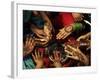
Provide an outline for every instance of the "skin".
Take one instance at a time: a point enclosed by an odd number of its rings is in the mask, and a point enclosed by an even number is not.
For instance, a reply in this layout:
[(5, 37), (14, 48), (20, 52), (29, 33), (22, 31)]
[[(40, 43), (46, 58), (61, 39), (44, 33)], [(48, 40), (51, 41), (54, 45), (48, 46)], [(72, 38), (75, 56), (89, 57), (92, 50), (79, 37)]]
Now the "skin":
[(29, 54), (30, 54), (33, 49), (35, 45), (35, 41), (33, 40), (31, 36), (27, 35), (25, 43), (23, 46), (23, 56), (25, 56)]
[(61, 63), (61, 54), (60, 56), (58, 51), (54, 51), (54, 52), (53, 56), (50, 56), (51, 60), (52, 58), (53, 64), (55, 67), (61, 67), (62, 66)]
[(32, 53), (32, 57), (36, 64), (36, 68), (43, 68), (44, 63), (43, 60), (43, 53), (40, 53), (37, 49), (37, 52), (35, 49), (35, 54), (33, 55)]
[(74, 13), (76, 12), (72, 13), (72, 15), (74, 19), (75, 23), (76, 22), (83, 20), (83, 15), (79, 13)]
[[(64, 39), (69, 36), (72, 32), (73, 27), (74, 23), (69, 26), (64, 26), (64, 28), (60, 29), (57, 35), (56, 34), (56, 39)], [(82, 14), (78, 13), (72, 13), (72, 15), (74, 19), (75, 22), (79, 22), (79, 21), (83, 20), (83, 18)]]
[(80, 42), (82, 41), (80, 40), (84, 40), (88, 42), (87, 43), (85, 46), (87, 46), (86, 50), (90, 49), (91, 45), (91, 41), (89, 40), (91, 33), (89, 32), (86, 34), (81, 36), (76, 40)]
[[(89, 60), (87, 56), (79, 49), (79, 46), (75, 47), (74, 47), (70, 45), (66, 45), (65, 48), (65, 52), (70, 55), (67, 56), (72, 59), (77, 60), (83, 63), (85, 64), (83, 65), (88, 65), (89, 64)], [(86, 34), (79, 37), (77, 40), (79, 42), (82, 40), (88, 41), (89, 44), (90, 44), (90, 42), (89, 38), (91, 34), (90, 32)], [(90, 45), (89, 46), (88, 44), (88, 49), (90, 46)]]
[(91, 33), (90, 32), (86, 34), (81, 36), (76, 40), (79, 41), (82, 39), (86, 40), (90, 37)]
[[(44, 26), (44, 29), (39, 29), (35, 27), (31, 29), (38, 37), (39, 38), (35, 38), (36, 43), (41, 45), (45, 45), (51, 40), (52, 36), (51, 31), (48, 26), (47, 24), (48, 24), (47, 22)], [(32, 24), (32, 26), (33, 26), (33, 25)]]
[(83, 53), (82, 52), (77, 46), (75, 49), (75, 47), (68, 45), (66, 45), (65, 48), (65, 52), (70, 55), (67, 56), (67, 57), (75, 60), (81, 61), (81, 62), (85, 64), (83, 65), (88, 65), (89, 63), (89, 61), (86, 55)]
[(42, 29), (37, 28), (37, 26), (33, 24), (31, 25), (31, 29), (38, 37), (39, 38), (35, 38), (36, 43), (44, 46), (45, 45), (49, 42), (52, 37), (51, 30), (52, 32), (52, 24), (50, 20), (46, 14), (45, 12), (38, 12), (34, 11), (36, 12), (33, 11), (34, 14), (37, 15), (41, 16), (44, 21), (45, 21), (44, 28)]
[(71, 34), (72, 28), (72, 26), (67, 26), (69, 27), (65, 27), (59, 30), (59, 33), (56, 35), (56, 39), (64, 39)]

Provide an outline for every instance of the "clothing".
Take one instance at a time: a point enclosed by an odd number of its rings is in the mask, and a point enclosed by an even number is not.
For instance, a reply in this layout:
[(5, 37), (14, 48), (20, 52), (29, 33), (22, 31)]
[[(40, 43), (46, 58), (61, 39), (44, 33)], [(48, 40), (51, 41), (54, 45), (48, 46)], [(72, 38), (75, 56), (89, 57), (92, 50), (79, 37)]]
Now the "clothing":
[(79, 31), (83, 29), (84, 27), (83, 28), (82, 23), (74, 23), (73, 27), (73, 31)]
[(58, 24), (62, 27), (64, 27), (67, 26), (65, 27), (69, 26), (69, 25), (74, 23), (74, 19), (72, 15), (72, 13), (62, 12), (61, 11), (58, 15), (56, 21), (57, 19), (57, 24)]
[(29, 22), (30, 19), (32, 14), (32, 11), (24, 10), (23, 11), (23, 22), (25, 23)]
[(31, 58), (26, 58), (28, 59), (24, 59), (23, 62), (23, 69), (34, 69), (35, 68), (35, 64), (33, 62)]
[(38, 27), (43, 29), (44, 28), (44, 24), (45, 22), (41, 17), (37, 16), (32, 16), (31, 21), (31, 22), (37, 26)]

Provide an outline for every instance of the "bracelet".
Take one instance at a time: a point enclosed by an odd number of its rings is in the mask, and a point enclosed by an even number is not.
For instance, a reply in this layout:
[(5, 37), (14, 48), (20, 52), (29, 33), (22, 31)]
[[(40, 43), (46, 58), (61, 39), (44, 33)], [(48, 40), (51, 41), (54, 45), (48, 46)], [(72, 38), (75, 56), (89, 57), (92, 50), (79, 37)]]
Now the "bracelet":
[(73, 26), (73, 31), (78, 31), (82, 29), (82, 24), (80, 23), (74, 23)]

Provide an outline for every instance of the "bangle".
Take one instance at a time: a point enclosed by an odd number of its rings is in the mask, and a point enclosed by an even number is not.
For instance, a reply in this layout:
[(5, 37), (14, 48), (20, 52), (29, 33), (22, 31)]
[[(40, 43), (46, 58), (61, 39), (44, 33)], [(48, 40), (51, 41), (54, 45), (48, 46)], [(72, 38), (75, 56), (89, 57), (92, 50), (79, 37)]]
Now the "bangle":
[(73, 31), (78, 31), (82, 29), (82, 24), (80, 23), (74, 23), (73, 26)]

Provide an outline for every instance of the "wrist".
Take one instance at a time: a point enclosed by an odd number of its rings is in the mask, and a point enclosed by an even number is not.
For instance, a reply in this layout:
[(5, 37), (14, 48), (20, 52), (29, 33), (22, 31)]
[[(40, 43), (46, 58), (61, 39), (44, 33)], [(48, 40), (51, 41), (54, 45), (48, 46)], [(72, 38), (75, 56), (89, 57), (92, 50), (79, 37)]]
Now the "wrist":
[(36, 63), (36, 68), (43, 68), (43, 64), (39, 64), (41, 63), (37, 64)]
[(36, 68), (42, 68), (44, 66), (42, 65), (36, 65)]
[(55, 62), (54, 65), (56, 67), (62, 67), (62, 64), (59, 62)]

